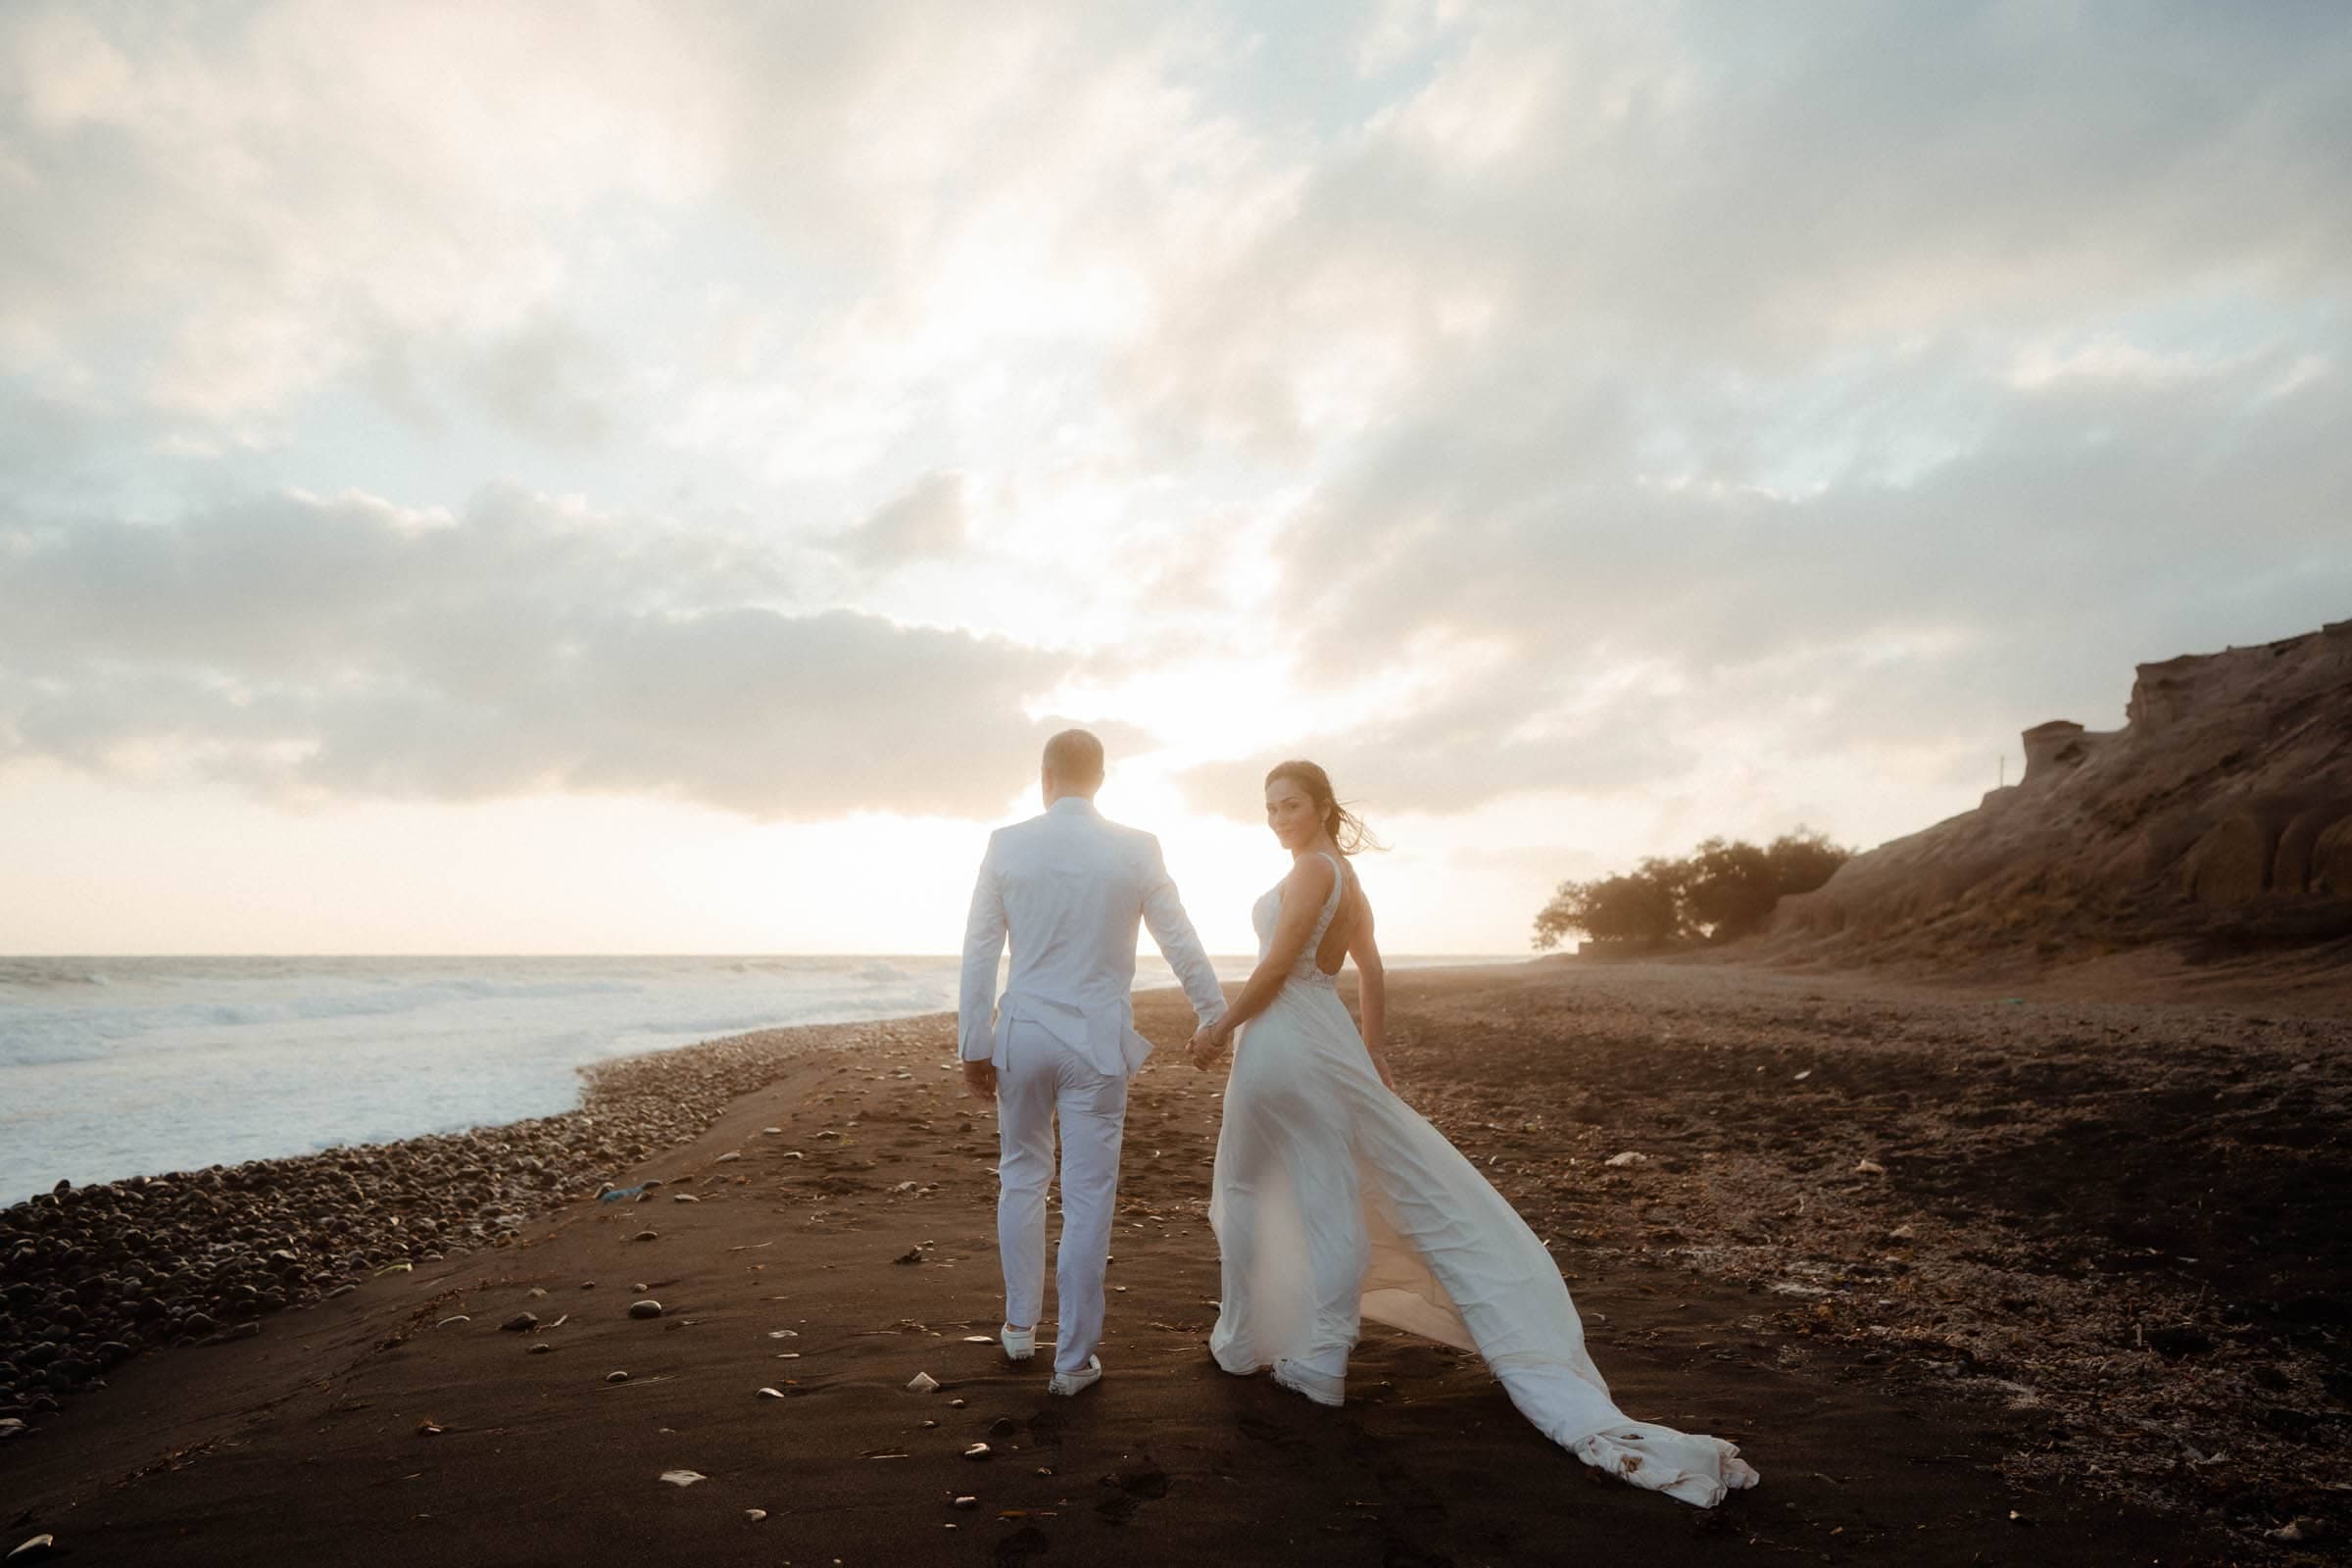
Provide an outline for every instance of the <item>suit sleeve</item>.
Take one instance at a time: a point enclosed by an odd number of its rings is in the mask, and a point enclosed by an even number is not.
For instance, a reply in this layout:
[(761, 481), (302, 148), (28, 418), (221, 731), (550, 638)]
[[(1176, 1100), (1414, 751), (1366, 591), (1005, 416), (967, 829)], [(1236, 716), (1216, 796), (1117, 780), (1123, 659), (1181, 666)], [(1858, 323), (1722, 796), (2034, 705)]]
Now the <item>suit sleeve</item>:
[(1166, 869), (1157, 839), (1148, 837), (1145, 867), (1146, 887), (1143, 915), (1152, 938), (1175, 974), (1201, 1024), (1215, 1023), (1226, 1011), (1226, 1002), (1207, 956), (1183, 907), (1174, 881)]
[(992, 835), (978, 873), (967, 919), (962, 956), (958, 1007), (959, 1055), (966, 1060), (990, 1058), (994, 1053), (994, 1014), (995, 989), (1006, 929), (1006, 923), (997, 866), (998, 839)]

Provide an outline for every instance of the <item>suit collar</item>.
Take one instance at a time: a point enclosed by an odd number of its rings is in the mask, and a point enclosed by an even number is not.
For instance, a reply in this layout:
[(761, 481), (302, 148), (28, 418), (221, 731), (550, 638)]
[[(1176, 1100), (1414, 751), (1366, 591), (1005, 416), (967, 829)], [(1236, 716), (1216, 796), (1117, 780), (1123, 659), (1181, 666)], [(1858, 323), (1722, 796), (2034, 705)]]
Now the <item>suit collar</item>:
[(1092, 801), (1082, 796), (1068, 796), (1064, 795), (1054, 802), (1046, 808), (1049, 814), (1095, 816), (1099, 814)]

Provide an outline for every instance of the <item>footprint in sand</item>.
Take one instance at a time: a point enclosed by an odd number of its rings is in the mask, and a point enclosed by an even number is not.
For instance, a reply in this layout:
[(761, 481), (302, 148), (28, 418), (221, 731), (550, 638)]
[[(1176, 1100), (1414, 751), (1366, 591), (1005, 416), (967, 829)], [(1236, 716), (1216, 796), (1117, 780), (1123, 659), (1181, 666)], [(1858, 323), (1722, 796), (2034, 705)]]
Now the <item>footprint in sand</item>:
[(1043, 1531), (1029, 1524), (998, 1544), (992, 1559), (997, 1568), (1014, 1568), (1046, 1553), (1050, 1547), (1050, 1541)]
[(1244, 1414), (1238, 1418), (1237, 1426), (1246, 1437), (1277, 1446), (1296, 1447), (1303, 1446), (1303, 1440), (1296, 1433), (1274, 1421), (1254, 1414)]
[(1115, 1489), (1113, 1494), (1097, 1504), (1096, 1511), (1107, 1520), (1124, 1524), (1147, 1502), (1158, 1500), (1168, 1494), (1169, 1479), (1165, 1472), (1148, 1461), (1145, 1467), (1125, 1475), (1112, 1474), (1102, 1478), (1103, 1487)]

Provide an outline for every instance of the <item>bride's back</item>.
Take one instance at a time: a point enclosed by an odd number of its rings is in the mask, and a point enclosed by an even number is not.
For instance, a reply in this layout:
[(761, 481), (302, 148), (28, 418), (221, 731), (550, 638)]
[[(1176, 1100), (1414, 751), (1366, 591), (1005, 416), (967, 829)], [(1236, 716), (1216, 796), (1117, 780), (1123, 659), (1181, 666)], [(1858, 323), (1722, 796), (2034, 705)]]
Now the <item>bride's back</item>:
[(1368, 903), (1351, 869), (1344, 869), (1342, 873), (1344, 888), (1339, 906), (1315, 951), (1315, 966), (1325, 974), (1336, 976), (1347, 960), (1348, 952), (1368, 910)]

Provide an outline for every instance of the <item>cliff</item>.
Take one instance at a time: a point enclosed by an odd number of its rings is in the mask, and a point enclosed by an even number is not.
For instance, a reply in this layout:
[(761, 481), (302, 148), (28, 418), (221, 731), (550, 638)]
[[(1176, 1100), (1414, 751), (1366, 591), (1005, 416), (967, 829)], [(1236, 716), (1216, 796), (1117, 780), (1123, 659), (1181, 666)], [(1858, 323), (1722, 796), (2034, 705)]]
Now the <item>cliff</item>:
[(2047, 959), (2175, 941), (2204, 953), (2352, 940), (2352, 620), (2280, 642), (2138, 665), (2122, 729), (2100, 732), (2059, 719), (2024, 731), (2026, 768), (2021, 783), (1987, 793), (1979, 808), (1856, 857), (1816, 892), (1781, 901), (1765, 945), (1773, 953), (1835, 959), (1947, 958), (1971, 952), (2020, 950)]

